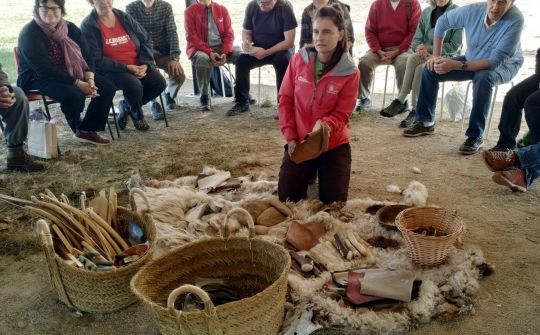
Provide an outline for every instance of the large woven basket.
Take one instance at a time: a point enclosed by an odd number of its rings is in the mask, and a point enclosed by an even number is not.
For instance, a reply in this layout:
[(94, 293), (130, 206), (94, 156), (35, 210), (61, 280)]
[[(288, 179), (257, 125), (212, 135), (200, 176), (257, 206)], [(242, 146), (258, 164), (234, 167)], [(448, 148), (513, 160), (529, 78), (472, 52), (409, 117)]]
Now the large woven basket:
[[(395, 222), (397, 227), (401, 232), (406, 242), (408, 253), (413, 262), (422, 266), (435, 266), (441, 264), (446, 260), (448, 253), (457, 237), (463, 232), (464, 225), (461, 219), (453, 212), (438, 208), (430, 207), (417, 207), (407, 209), (398, 214)], [(438, 231), (445, 234), (444, 236), (426, 236), (413, 231), (419, 228), (428, 228), (432, 227)]]
[[(151, 257), (156, 234), (152, 218), (149, 212), (149, 204), (143, 192), (134, 188), (130, 194), (131, 210), (123, 207), (117, 207), (117, 216), (121, 225), (126, 224), (127, 220), (132, 220), (142, 227), (150, 244), (149, 252), (141, 258), (128, 265), (116, 268), (111, 271), (101, 272), (95, 272), (73, 266), (56, 254), (48, 224), (42, 220), (38, 221), (37, 229), (40, 241), (45, 252), (51, 283), (58, 295), (60, 300), (68, 306), (81, 311), (104, 313), (115, 311), (134, 303), (137, 299), (130, 289), (130, 281), (133, 276)], [(133, 197), (136, 192), (142, 195), (147, 205), (147, 209), (138, 212)]]
[[(250, 237), (205, 238), (182, 246), (150, 262), (135, 275), (131, 283), (131, 288), (150, 311), (162, 334), (168, 335), (185, 334), (210, 335), (255, 334), (259, 335), (270, 334), (277, 334), (282, 324), (287, 286), (287, 275), (290, 265), (290, 258), (284, 247), (265, 241), (254, 238), (253, 222), (249, 213), (239, 207), (228, 212), (225, 221), (225, 228), (231, 215), (240, 214), (246, 216), (249, 225)], [(242, 299), (215, 307), (205, 292), (192, 285), (198, 278), (226, 278), (234, 290), (240, 293)], [(185, 293), (193, 293), (199, 296), (205, 305), (204, 310), (185, 312), (178, 311), (174, 305), (176, 298)]]

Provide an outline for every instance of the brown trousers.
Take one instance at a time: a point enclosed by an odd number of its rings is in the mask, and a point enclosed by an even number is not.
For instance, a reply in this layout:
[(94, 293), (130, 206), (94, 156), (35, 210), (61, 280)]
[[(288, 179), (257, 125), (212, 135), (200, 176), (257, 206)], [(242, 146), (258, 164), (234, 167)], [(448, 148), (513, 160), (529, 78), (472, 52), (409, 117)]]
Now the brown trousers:
[(285, 145), (285, 151), (279, 175), (278, 190), (278, 194), (280, 201), (289, 201), (296, 202), (307, 197), (307, 193), (308, 183), (311, 177), (318, 173), (319, 189), (319, 198), (323, 203), (328, 204), (335, 202), (343, 202), (347, 200), (351, 169), (351, 148), (349, 143), (345, 143), (322, 154), (317, 158), (297, 164), (291, 161), (287, 149), (287, 145)]

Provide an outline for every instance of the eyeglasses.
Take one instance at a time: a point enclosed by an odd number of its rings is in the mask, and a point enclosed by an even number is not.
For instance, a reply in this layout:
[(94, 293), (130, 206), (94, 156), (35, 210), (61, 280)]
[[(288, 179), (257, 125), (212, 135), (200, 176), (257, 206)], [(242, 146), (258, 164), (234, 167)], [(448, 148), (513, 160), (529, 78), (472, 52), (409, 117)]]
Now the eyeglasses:
[(60, 11), (61, 7), (59, 6), (47, 6), (41, 5), (43, 6), (39, 6), (39, 10), (42, 12), (46, 13), (50, 11), (51, 12), (56, 12)]

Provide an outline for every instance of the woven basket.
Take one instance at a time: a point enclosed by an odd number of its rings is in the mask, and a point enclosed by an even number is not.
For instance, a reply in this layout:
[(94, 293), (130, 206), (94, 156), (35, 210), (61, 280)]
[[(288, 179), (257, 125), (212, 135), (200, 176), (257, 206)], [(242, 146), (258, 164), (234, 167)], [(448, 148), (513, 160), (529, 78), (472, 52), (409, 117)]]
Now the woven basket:
[[(253, 238), (255, 234), (251, 217), (248, 212), (241, 208), (230, 210), (225, 219), (225, 229), (230, 215), (239, 214), (246, 216), (251, 237), (205, 238), (182, 246), (150, 262), (134, 276), (131, 285), (133, 291), (150, 311), (162, 334), (168, 335), (185, 334), (209, 334), (213, 335), (252, 334), (277, 334), (282, 324), (287, 286), (287, 275), (290, 265), (290, 257), (283, 247), (266, 241)], [(197, 278), (226, 278), (233, 289), (241, 294), (241, 300), (215, 306), (205, 292), (194, 286), (185, 284), (194, 283)], [(195, 293), (205, 304), (204, 310), (189, 312), (178, 311), (174, 305), (176, 298), (184, 293)], [(226, 228), (224, 235), (228, 235)]]
[[(51, 282), (61, 301), (70, 307), (82, 311), (103, 313), (116, 311), (137, 301), (130, 289), (130, 281), (134, 274), (151, 258), (153, 251), (152, 246), (143, 257), (128, 265), (116, 268), (111, 271), (101, 272), (95, 272), (73, 266), (68, 263), (56, 254), (48, 224), (43, 220), (39, 220), (37, 227), (38, 235), (46, 256)], [(132, 189), (130, 196), (131, 209), (117, 207), (117, 216), (121, 225), (126, 223), (126, 219), (132, 220), (141, 226), (151, 246), (155, 240), (155, 228), (150, 214), (148, 201), (143, 192), (137, 189)], [(147, 205), (147, 209), (137, 212), (134, 200), (134, 193), (141, 194)]]
[[(396, 218), (396, 226), (401, 232), (405, 240), (409, 256), (414, 263), (423, 266), (435, 266), (441, 264), (446, 260), (449, 251), (455, 240), (463, 231), (464, 225), (461, 219), (454, 213), (443, 209), (431, 207), (417, 207), (407, 209), (398, 214)], [(429, 236), (418, 234), (412, 231), (421, 228), (428, 228), (432, 227), (439, 232), (447, 234), (444, 236)]]

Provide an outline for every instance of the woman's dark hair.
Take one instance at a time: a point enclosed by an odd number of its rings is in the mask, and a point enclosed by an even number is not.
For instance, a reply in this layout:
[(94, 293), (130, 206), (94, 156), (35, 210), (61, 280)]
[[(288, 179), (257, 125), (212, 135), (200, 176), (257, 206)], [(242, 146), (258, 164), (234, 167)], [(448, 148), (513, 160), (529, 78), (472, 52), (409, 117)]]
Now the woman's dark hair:
[(345, 22), (343, 9), (340, 4), (334, 2), (334, 4), (320, 8), (315, 14), (312, 21), (325, 18), (331, 20), (338, 29), (338, 31), (343, 31), (343, 37), (341, 41), (339, 41), (333, 54), (329, 62), (325, 63), (322, 74), (329, 72), (340, 60), (343, 54), (343, 53), (347, 52), (347, 34)]
[[(66, 15), (65, 6), (65, 0), (52, 0), (54, 3), (60, 7), (62, 16), (64, 16)], [(44, 4), (47, 0), (35, 0), (34, 11), (35, 14), (38, 14), (39, 8), (40, 6)]]

